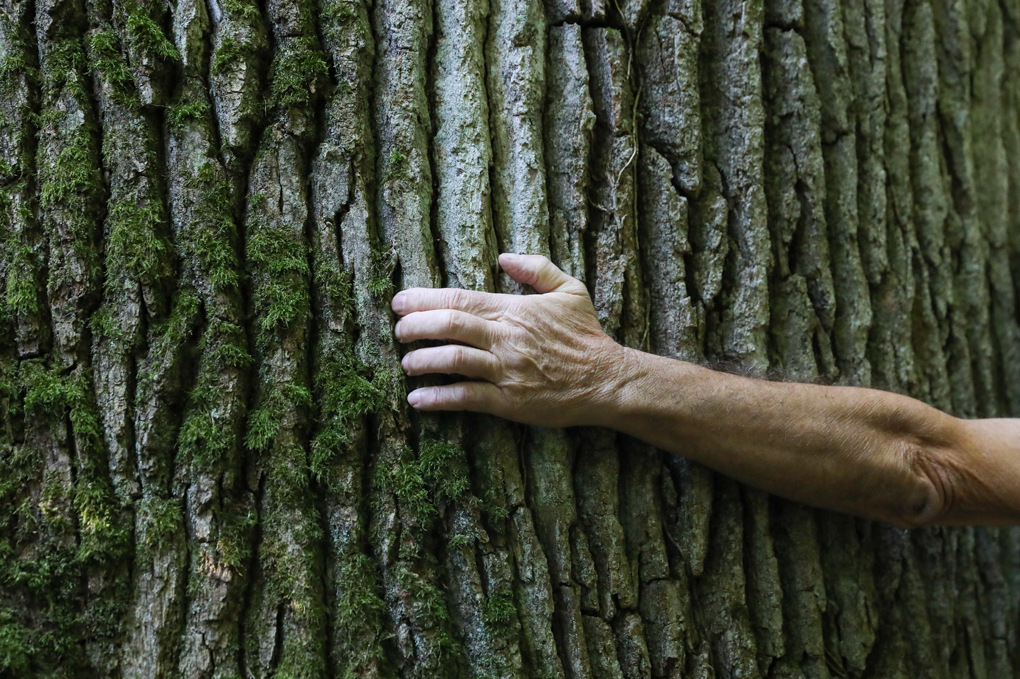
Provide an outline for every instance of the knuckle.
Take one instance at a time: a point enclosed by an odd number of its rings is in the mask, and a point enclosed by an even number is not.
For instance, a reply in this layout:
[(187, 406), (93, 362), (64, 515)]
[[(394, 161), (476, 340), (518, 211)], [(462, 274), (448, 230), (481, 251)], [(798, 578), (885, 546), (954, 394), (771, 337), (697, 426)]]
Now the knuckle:
[(444, 318), (445, 324), (449, 331), (455, 333), (463, 329), (464, 324), (463, 319), (459, 314), (453, 311), (447, 311)]
[(457, 289), (445, 289), (440, 295), (439, 301), (443, 307), (451, 308), (458, 306), (458, 304), (462, 299), (462, 292)]

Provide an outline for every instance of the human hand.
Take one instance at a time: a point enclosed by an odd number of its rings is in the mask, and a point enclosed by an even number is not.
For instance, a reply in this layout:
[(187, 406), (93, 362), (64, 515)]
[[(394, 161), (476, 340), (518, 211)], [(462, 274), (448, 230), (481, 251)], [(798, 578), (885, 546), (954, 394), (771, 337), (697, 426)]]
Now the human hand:
[(433, 373), (459, 374), (472, 379), (450, 385), (419, 388), (408, 394), (408, 402), (418, 410), (467, 410), (483, 412), (528, 424), (557, 427), (596, 423), (600, 412), (616, 395), (615, 385), (623, 367), (625, 349), (603, 332), (584, 284), (562, 272), (544, 256), (503, 254), (498, 258), (502, 269), (515, 281), (533, 287), (539, 295), (494, 294), (456, 289), (411, 288), (394, 295), (392, 309), (402, 317), (395, 326), (396, 337), (402, 344), (425, 339), (460, 343), (414, 350), (403, 357), (402, 368), (411, 376)]

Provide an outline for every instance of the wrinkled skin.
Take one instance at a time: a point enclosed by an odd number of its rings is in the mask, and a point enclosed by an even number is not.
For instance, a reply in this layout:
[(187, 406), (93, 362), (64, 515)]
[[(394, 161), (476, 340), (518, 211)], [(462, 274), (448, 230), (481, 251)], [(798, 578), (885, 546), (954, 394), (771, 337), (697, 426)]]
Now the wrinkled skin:
[(533, 286), (539, 295), (490, 294), (456, 289), (409, 289), (395, 296), (392, 308), (402, 315), (395, 328), (397, 339), (404, 343), (425, 339), (454, 341), (461, 343), (410, 351), (401, 362), (406, 373), (413, 376), (429, 373), (459, 374), (476, 380), (445, 386), (420, 388), (409, 395), (409, 403), (421, 410), (455, 409), (477, 410), (528, 424), (558, 427), (595, 423), (594, 416), (614, 399), (612, 375), (620, 373), (625, 350), (602, 331), (585, 285), (561, 272), (548, 259), (503, 255), (499, 261), (515, 281)]
[(472, 410), (540, 426), (598, 425), (611, 427), (671, 452), (684, 455), (749, 484), (791, 499), (909, 527), (945, 523), (1020, 524), (1020, 419), (961, 420), (908, 397), (872, 389), (768, 382), (726, 374), (622, 347), (603, 332), (585, 286), (541, 256), (501, 254), (500, 265), (515, 281), (535, 288), (536, 295), (503, 295), (452, 289), (408, 289), (394, 296), (392, 307), (401, 317), (394, 328), (399, 341), (440, 340), (451, 344), (408, 351), (402, 363), (409, 376), (443, 372), (470, 378), (453, 384), (416, 389), (408, 395), (409, 404), (420, 410)]

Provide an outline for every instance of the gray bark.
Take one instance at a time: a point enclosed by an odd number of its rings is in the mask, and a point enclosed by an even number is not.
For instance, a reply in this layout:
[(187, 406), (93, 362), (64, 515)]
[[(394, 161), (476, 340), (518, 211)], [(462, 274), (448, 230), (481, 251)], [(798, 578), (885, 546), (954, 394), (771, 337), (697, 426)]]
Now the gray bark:
[(546, 430), (474, 415), (416, 414), (406, 406), (406, 391), (437, 378), (404, 379), (388, 299), (403, 286), (444, 286), (522, 293), (494, 264), (499, 251), (542, 253), (587, 284), (605, 330), (627, 346), (772, 379), (870, 386), (910, 395), (962, 417), (1020, 416), (1020, 11), (1017, 0), (624, 0), (320, 0), (0, 0), (0, 655), (0, 677), (301, 677), (800, 678), (1020, 677), (1020, 528), (899, 529), (784, 502), (607, 429)]

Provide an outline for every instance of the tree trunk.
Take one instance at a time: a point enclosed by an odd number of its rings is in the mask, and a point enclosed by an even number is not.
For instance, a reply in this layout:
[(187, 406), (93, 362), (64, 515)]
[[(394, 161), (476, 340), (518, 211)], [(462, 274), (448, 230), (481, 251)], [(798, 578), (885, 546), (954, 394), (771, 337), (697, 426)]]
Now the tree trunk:
[(1005, 678), (1020, 677), (1020, 529), (938, 528), (906, 531), (781, 501), (606, 429), (545, 430), (474, 415), (411, 413), (401, 372), (388, 301), (396, 288), (439, 285), (522, 293), (494, 264), (499, 251), (544, 253), (588, 285), (605, 330), (628, 346), (771, 378), (872, 386), (905, 393), (964, 417), (1020, 416), (1020, 2), (1013, 0), (621, 0), (176, 0), (0, 0), (0, 411), (0, 676), (141, 678), (398, 677)]

